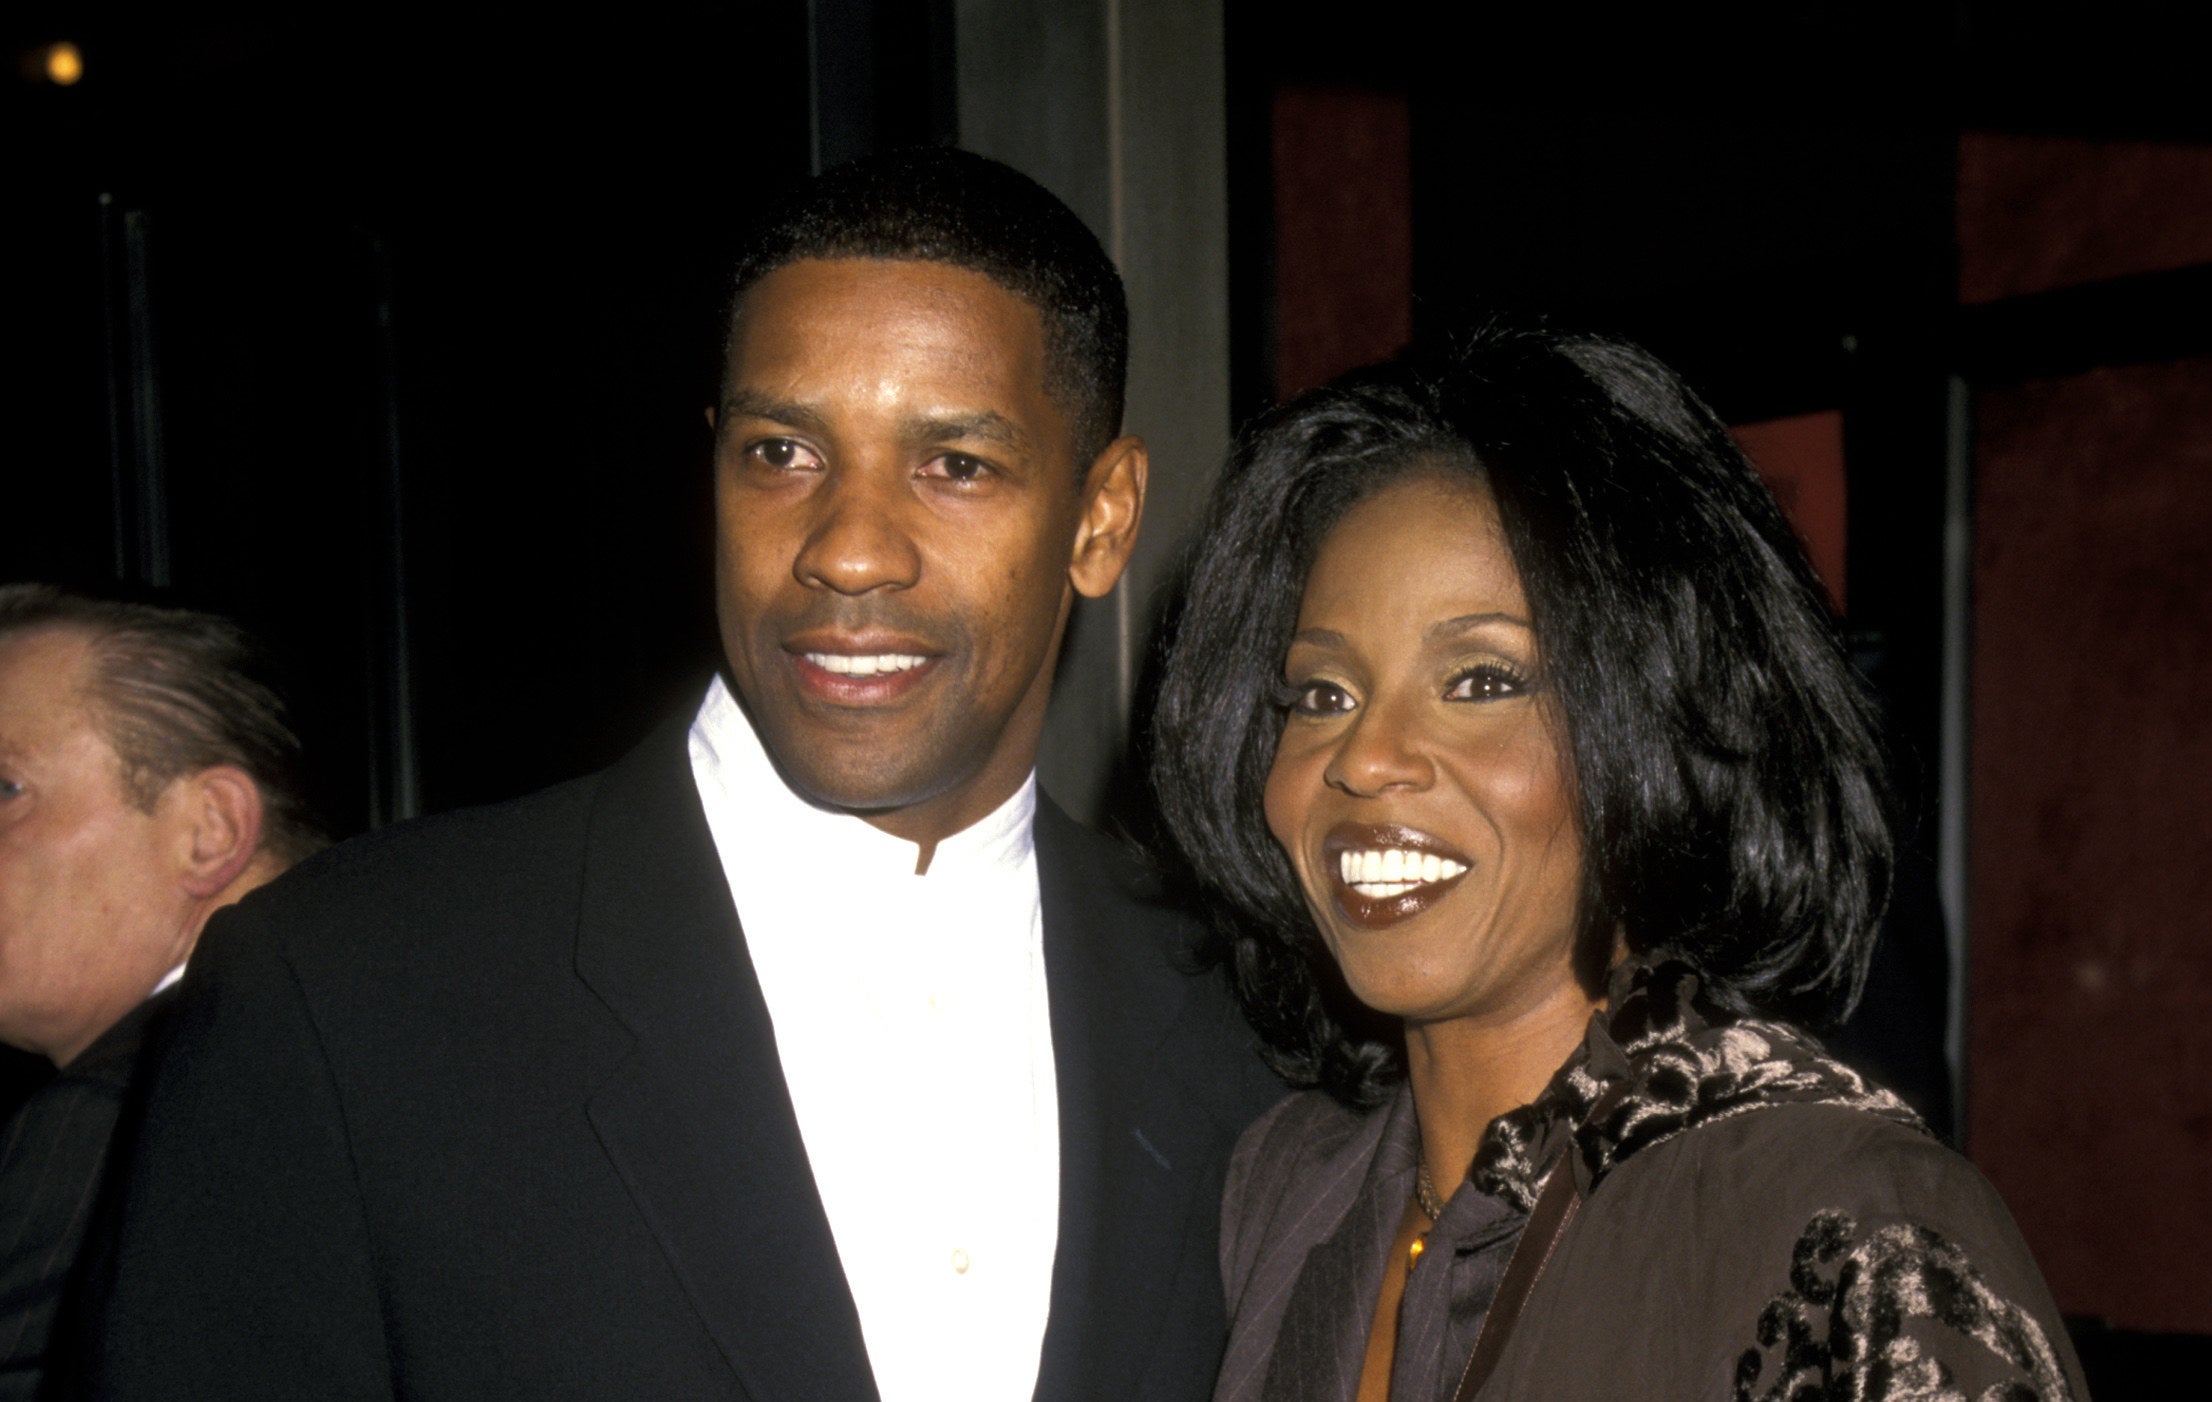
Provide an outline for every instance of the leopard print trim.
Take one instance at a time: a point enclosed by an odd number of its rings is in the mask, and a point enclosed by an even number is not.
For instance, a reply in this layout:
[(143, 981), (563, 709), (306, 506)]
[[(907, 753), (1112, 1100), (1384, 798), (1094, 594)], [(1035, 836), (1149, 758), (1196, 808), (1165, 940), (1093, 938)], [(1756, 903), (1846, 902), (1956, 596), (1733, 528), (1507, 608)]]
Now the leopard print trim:
[(1739, 1358), (1733, 1397), (1742, 1402), (1970, 1402), (1950, 1371), (1907, 1328), (1922, 1320), (1976, 1341), (2017, 1377), (1984, 1388), (1972, 1402), (2069, 1402), (2073, 1395), (2050, 1342), (2032, 1315), (1992, 1291), (1961, 1250), (1931, 1228), (1893, 1224), (1862, 1235), (1853, 1219), (1840, 1211), (1816, 1214), (1793, 1250), (1789, 1288), (1767, 1305), (1757, 1324), (1757, 1344)]
[(1534, 1102), (1493, 1122), (1469, 1172), (1479, 1189), (1531, 1210), (1544, 1173), (1566, 1140), (1579, 1156), (1588, 1191), (1633, 1154), (1690, 1129), (1757, 1109), (1804, 1103), (1835, 1104), (1922, 1128), (1919, 1118), (1900, 1100), (1824, 1054), (1812, 1040), (1784, 1024), (1748, 1019), (1725, 1023), (1700, 999), (1698, 975), (1684, 962), (1629, 963), (1615, 973), (1610, 1017), (1594, 1017), (1584, 1045)]

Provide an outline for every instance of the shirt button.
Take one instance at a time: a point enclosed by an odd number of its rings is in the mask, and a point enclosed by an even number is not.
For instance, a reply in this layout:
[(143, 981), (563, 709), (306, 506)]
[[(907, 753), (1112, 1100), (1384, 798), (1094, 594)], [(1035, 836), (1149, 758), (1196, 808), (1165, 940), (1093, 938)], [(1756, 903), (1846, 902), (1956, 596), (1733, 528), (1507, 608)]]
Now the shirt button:
[(955, 1249), (951, 1256), (951, 1265), (956, 1274), (965, 1274), (970, 1266), (970, 1259), (968, 1253), (963, 1249)]

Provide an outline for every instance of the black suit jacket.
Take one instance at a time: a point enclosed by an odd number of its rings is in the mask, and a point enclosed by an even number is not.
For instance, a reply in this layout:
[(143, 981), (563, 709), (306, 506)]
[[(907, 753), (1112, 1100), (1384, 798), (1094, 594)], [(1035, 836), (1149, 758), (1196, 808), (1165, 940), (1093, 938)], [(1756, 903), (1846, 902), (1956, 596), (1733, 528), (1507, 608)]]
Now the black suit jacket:
[[(808, 1167), (764, 1006), (698, 801), (679, 724), (669, 725), (613, 770), (512, 804), (453, 815), (345, 845), (251, 898), (212, 927), (186, 979), (153, 1080), (94, 1325), (93, 1391), (111, 1397), (745, 1397), (757, 1402), (875, 1397), (857, 1318)], [(1036, 830), (1062, 1138), (1060, 1228), (1039, 1398), (1195, 1398), (1207, 1395), (1225, 1331), (1215, 1257), (1217, 1203), (1227, 1157), (1241, 1128), (1276, 1094), (1214, 980), (1179, 971), (1192, 926), (1143, 898), (1109, 848), (1041, 801)], [(902, 1192), (897, 1143), (882, 1145), (881, 1190)]]
[(120, 1116), (151, 1020), (170, 996), (166, 992), (132, 1010), (46, 1081), (0, 1127), (0, 1402), (17, 1402), (39, 1396), (47, 1367), (48, 1352), (106, 1174)]

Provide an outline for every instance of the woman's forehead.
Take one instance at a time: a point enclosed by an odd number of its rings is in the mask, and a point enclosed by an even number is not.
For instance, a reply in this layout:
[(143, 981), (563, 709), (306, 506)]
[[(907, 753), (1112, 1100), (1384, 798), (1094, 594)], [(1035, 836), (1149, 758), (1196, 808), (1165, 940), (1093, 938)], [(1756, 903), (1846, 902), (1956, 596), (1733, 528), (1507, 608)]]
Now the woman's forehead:
[(1299, 618), (1299, 627), (1334, 627), (1366, 619), (1366, 626), (1380, 626), (1387, 617), (1424, 630), (1463, 616), (1500, 615), (1526, 623), (1529, 614), (1526, 599), (1491, 493), (1479, 480), (1460, 474), (1423, 473), (1399, 478), (1350, 507), (1321, 541), (1306, 582)]

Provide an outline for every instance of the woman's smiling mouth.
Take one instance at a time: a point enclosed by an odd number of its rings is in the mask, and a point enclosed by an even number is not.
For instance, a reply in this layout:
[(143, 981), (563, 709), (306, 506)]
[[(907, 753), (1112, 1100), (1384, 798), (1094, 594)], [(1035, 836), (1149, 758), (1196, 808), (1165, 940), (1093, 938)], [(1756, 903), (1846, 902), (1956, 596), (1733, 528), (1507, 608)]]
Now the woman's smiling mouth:
[(1356, 924), (1369, 928), (1382, 928), (1418, 914), (1439, 899), (1469, 870), (1471, 859), (1431, 835), (1402, 825), (1342, 824), (1331, 830), (1322, 849), (1336, 907)]
[(1420, 885), (1433, 884), (1462, 874), (1467, 868), (1463, 863), (1433, 854), (1391, 847), (1382, 849), (1348, 850), (1340, 854), (1339, 871), (1341, 882), (1370, 899), (1400, 895)]

